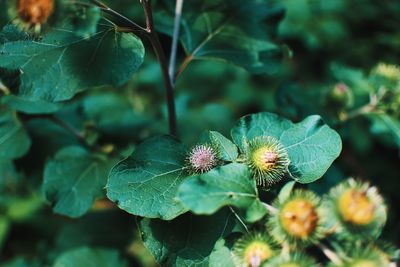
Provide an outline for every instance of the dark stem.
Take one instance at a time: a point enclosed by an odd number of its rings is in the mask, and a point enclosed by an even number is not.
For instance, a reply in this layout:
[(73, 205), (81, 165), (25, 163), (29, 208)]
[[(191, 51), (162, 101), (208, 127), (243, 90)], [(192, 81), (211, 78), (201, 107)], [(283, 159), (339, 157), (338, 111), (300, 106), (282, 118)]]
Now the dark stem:
[(172, 82), (169, 75), (168, 68), (168, 62), (161, 44), (157, 33), (154, 28), (153, 16), (152, 13), (150, 0), (142, 0), (144, 11), (146, 18), (146, 22), (149, 41), (151, 42), (157, 58), (159, 62), (164, 84), (166, 91), (167, 104), (169, 117), (169, 129), (171, 135), (177, 136), (176, 119), (176, 115), (174, 95), (174, 90)]
[[(168, 109), (169, 131), (172, 136), (177, 136), (176, 117), (175, 101), (174, 96), (173, 84), (168, 72), (168, 63), (157, 33), (156, 32), (154, 26), (153, 15), (151, 7), (151, 0), (139, 0), (143, 7), (146, 21), (146, 28), (142, 27), (106, 5), (98, 0), (90, 0), (103, 11), (107, 13), (112, 15), (128, 24), (132, 32), (136, 32), (147, 37), (149, 40), (153, 48), (160, 65), (161, 71), (166, 92), (167, 105)], [(128, 29), (124, 28), (125, 32)]]

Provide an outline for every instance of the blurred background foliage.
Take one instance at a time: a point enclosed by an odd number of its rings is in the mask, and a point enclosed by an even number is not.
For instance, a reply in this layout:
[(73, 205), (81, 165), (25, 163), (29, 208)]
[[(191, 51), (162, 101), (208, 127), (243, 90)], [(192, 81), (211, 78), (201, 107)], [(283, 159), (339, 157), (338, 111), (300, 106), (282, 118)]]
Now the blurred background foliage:
[[(389, 217), (383, 238), (400, 246), (400, 212), (396, 207), (400, 200), (399, 188), (400, 184), (399, 158), (400, 140), (400, 70), (379, 64), (400, 64), (400, 2), (389, 0), (280, 0), (286, 12), (278, 26), (275, 41), (286, 46), (285, 58), (276, 71), (270, 74), (252, 74), (241, 68), (220, 61), (193, 60), (176, 81), (176, 96), (179, 136), (187, 146), (193, 146), (205, 129), (215, 130), (227, 135), (237, 118), (246, 114), (263, 111), (275, 112), (297, 122), (311, 114), (321, 114), (327, 123), (339, 132), (344, 142), (342, 154), (323, 178), (308, 186), (322, 194), (346, 177), (353, 176), (372, 183), (380, 189), (389, 207)], [(79, 140), (43, 116), (31, 116), (20, 114), (20, 120), (25, 124), (33, 145), (24, 157), (13, 161), (5, 155), (0, 155), (0, 262), (4, 262), (3, 266), (48, 266), (66, 250), (89, 245), (116, 248), (127, 256), (131, 266), (153, 266), (152, 259), (141, 243), (134, 218), (117, 209), (105, 200), (99, 199), (89, 213), (77, 221), (53, 214), (50, 207), (44, 202), (41, 190), (42, 173), (45, 162), (61, 148), (70, 145), (79, 144)], [(118, 88), (105, 87), (97, 88), (81, 93), (74, 98), (51, 107), (51, 113), (72, 125), (90, 142), (98, 145), (115, 160), (128, 155), (140, 140), (167, 131), (164, 91), (158, 64), (148, 48), (145, 63), (128, 83)], [(109, 1), (110, 6), (139, 22), (143, 21), (141, 7), (130, 0)], [(0, 22), (2, 26), (11, 22), (9, 10), (14, 1), (0, 0)], [(17, 107), (22, 103), (10, 96), (1, 98), (2, 103)], [(1, 110), (1, 123), (11, 123), (16, 116)], [(166, 51), (170, 49), (171, 38), (162, 34), (162, 42)], [(1, 82), (8, 85), (16, 81), (6, 74)], [(183, 47), (179, 47), (178, 63), (185, 58)], [(166, 11), (155, 8), (155, 13)]]

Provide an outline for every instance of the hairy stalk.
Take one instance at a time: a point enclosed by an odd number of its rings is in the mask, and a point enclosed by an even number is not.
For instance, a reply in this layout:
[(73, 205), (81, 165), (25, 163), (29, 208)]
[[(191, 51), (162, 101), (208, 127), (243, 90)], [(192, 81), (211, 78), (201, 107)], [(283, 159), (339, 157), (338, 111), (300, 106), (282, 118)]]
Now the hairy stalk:
[(278, 211), (278, 209), (277, 209), (271, 205), (270, 205), (266, 203), (262, 202), (263, 206), (266, 208), (269, 213), (276, 214)]
[(333, 251), (323, 244), (322, 243), (318, 243), (317, 246), (329, 260), (333, 263), (337, 265), (342, 265), (342, 261), (338, 255)]
[(0, 91), (5, 95), (11, 94), (10, 93), (10, 91), (8, 87), (2, 83), (1, 78), (0, 81)]
[(169, 76), (168, 69), (168, 63), (157, 33), (155, 30), (152, 9), (150, 0), (140, 0), (141, 5), (142, 4), (145, 16), (146, 22), (146, 29), (136, 23), (132, 21), (116, 11), (112, 9), (103, 3), (97, 0), (91, 0), (91, 2), (97, 6), (103, 11), (125, 22), (130, 27), (131, 31), (146, 36), (149, 40), (154, 50), (156, 56), (159, 62), (162, 75), (163, 79), (164, 86), (166, 90), (166, 97), (168, 110), (169, 130), (170, 134), (175, 136), (177, 135), (176, 120), (176, 114), (173, 83)]
[(169, 73), (170, 79), (173, 84), (175, 83), (175, 70), (176, 64), (177, 50), (179, 37), (180, 27), (182, 12), (183, 4), (184, 0), (176, 0), (175, 16), (174, 27), (172, 43), (171, 50), (169, 66)]

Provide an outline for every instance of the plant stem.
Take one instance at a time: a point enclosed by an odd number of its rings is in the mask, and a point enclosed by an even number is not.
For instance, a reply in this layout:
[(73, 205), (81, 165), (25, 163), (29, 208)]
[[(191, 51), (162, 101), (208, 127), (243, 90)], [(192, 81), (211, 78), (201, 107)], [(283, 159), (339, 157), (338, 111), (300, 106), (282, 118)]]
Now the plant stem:
[(171, 135), (177, 136), (176, 121), (176, 115), (174, 95), (173, 84), (170, 78), (168, 71), (168, 63), (157, 33), (154, 28), (154, 24), (150, 0), (142, 0), (141, 2), (143, 6), (146, 19), (147, 30), (148, 34), (148, 38), (152, 45), (160, 65), (161, 72), (163, 77), (164, 85), (166, 89), (166, 93), (167, 103), (169, 118), (169, 129)]
[[(146, 29), (136, 23), (132, 21), (116, 11), (112, 9), (103, 3), (97, 0), (91, 0), (91, 2), (97, 6), (103, 11), (123, 21), (129, 25), (131, 32), (135, 32), (145, 36), (148, 38), (153, 48), (160, 65), (164, 86), (166, 90), (166, 97), (168, 110), (169, 130), (170, 134), (177, 137), (176, 118), (176, 114), (173, 84), (168, 72), (168, 63), (157, 33), (155, 30), (154, 25), (153, 15), (150, 0), (139, 0), (143, 7), (146, 21)], [(127, 29), (123, 27), (125, 31)]]
[(376, 94), (374, 94), (370, 95), (370, 102), (363, 106), (355, 110), (350, 112), (343, 115), (342, 121), (346, 121), (357, 117), (363, 115), (374, 112), (378, 112), (377, 109), (378, 104), (381, 102), (385, 95), (387, 91), (384, 87), (381, 87)]
[(10, 91), (8, 87), (2, 83), (1, 78), (0, 80), (0, 91), (3, 92), (4, 95), (9, 95), (10, 93)]
[(193, 59), (193, 55), (188, 55), (184, 60), (176, 72), (175, 77), (174, 79), (176, 80), (182, 73)]
[(176, 0), (175, 16), (174, 27), (172, 43), (171, 50), (169, 66), (169, 76), (172, 83), (173, 85), (175, 82), (175, 69), (177, 52), (178, 42), (179, 39), (180, 25), (182, 13), (183, 4), (184, 0)]
[(336, 253), (324, 245), (325, 244), (320, 243), (316, 245), (318, 246), (317, 247), (321, 249), (321, 250), (328, 259), (332, 261), (335, 265), (342, 265), (342, 261)]
[(71, 134), (72, 135), (84, 146), (90, 148), (92, 147), (86, 140), (82, 134), (74, 127), (70, 124), (57, 117), (54, 115), (33, 115), (19, 114), (19, 117), (26, 120), (39, 119), (44, 119), (48, 120), (61, 127)]
[(271, 205), (270, 205), (266, 203), (262, 202), (263, 206), (267, 209), (269, 213), (274, 214), (276, 214), (278, 211), (278, 209), (277, 209)]

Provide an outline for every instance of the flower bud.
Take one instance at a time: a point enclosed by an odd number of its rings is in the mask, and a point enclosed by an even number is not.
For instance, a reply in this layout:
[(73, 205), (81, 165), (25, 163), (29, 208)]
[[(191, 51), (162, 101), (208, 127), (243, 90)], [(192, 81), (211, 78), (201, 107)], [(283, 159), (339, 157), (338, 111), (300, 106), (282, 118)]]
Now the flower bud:
[(258, 267), (262, 265), (265, 261), (271, 258), (275, 254), (274, 249), (269, 237), (264, 234), (258, 233), (252, 233), (244, 236), (235, 242), (232, 252), (234, 262), (236, 267)]
[(324, 200), (324, 206), (332, 215), (329, 221), (330, 227), (335, 227), (336, 232), (339, 237), (352, 239), (358, 236), (364, 238), (368, 236), (377, 237), (380, 233), (386, 221), (386, 207), (383, 202), (382, 198), (375, 187), (371, 187), (368, 183), (360, 183), (351, 178), (348, 180), (331, 189), (328, 195)]
[(54, 0), (18, 0), (17, 8), (17, 12), (20, 19), (27, 23), (31, 25), (40, 25), (45, 23), (53, 12), (54, 8)]
[(218, 165), (219, 158), (218, 155), (217, 150), (210, 145), (206, 144), (201, 144), (203, 145), (198, 145), (193, 148), (190, 152), (187, 159), (188, 165), (192, 172), (197, 173), (203, 173), (208, 171)]
[(246, 155), (248, 165), (251, 169), (253, 173), (258, 185), (262, 185), (262, 186), (274, 184), (282, 179), (286, 173), (290, 162), (287, 152), (283, 145), (276, 139), (270, 136), (261, 136), (263, 137), (258, 137), (251, 140), (248, 145), (248, 151)]
[(287, 199), (282, 201), (276, 200), (273, 205), (278, 211), (270, 217), (267, 223), (267, 227), (269, 228), (274, 239), (280, 243), (288, 242), (291, 247), (301, 247), (306, 246), (320, 239), (323, 235), (323, 220), (322, 211), (320, 205), (320, 198), (310, 191), (296, 190)]

